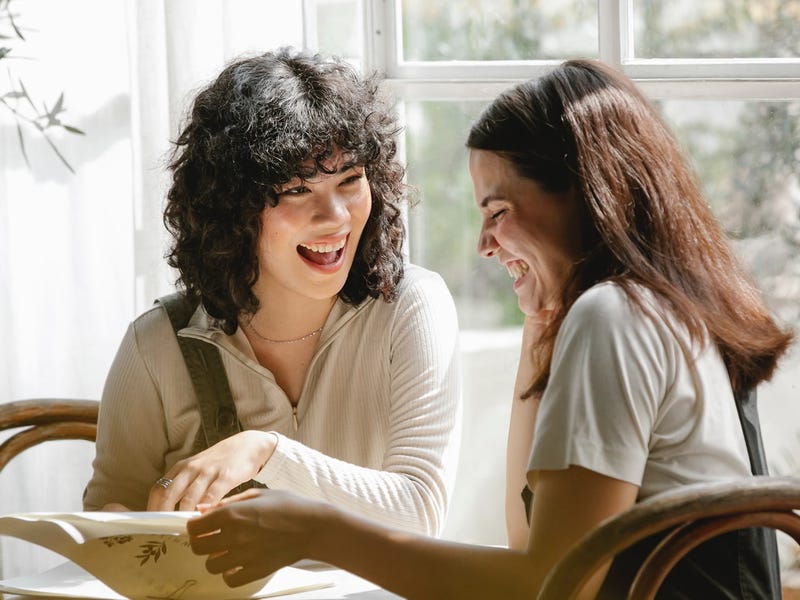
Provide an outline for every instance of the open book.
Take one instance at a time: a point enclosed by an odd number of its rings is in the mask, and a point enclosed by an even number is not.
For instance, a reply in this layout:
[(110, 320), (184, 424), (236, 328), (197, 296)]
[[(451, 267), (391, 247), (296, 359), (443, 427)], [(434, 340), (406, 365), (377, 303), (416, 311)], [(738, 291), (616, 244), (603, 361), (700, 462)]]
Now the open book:
[(259, 598), (331, 586), (331, 582), (324, 580), (324, 574), (287, 567), (264, 579), (236, 588), (229, 588), (220, 575), (210, 575), (204, 567), (205, 557), (192, 553), (185, 522), (198, 513), (182, 512), (74, 512), (70, 513), (19, 513), (0, 517), (0, 535), (8, 535), (34, 543), (61, 554), (80, 568), (60, 567), (44, 574), (0, 582), (0, 591), (19, 594), (30, 594), (88, 598), (121, 598), (160, 600), (199, 599), (217, 600)]

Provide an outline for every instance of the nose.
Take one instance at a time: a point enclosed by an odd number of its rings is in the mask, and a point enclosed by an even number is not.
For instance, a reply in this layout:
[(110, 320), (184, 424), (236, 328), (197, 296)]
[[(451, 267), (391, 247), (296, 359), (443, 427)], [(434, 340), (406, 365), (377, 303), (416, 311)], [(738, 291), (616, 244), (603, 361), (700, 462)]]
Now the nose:
[(315, 207), (315, 220), (324, 222), (328, 221), (333, 222), (340, 223), (348, 220), (349, 215), (348, 204), (348, 199), (336, 191), (327, 191), (318, 195)]
[(479, 236), (478, 243), (478, 253), (485, 258), (491, 258), (497, 253), (499, 246), (494, 236), (482, 226)]

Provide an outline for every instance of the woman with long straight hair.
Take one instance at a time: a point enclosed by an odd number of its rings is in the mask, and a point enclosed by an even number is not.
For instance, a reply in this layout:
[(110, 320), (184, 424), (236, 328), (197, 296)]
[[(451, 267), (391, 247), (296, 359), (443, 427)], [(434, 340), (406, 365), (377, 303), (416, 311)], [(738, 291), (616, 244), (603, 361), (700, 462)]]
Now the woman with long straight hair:
[[(652, 106), (626, 76), (596, 61), (573, 60), (499, 95), (474, 124), (468, 138), (469, 166), (482, 225), (477, 249), (484, 257), (496, 259), (511, 272), (520, 308), (526, 315), (508, 445), (507, 510), (510, 549), (487, 548), (404, 535), (343, 511), (283, 494), (248, 493), (214, 507), (188, 525), (196, 553), (210, 554), (206, 566), (235, 586), (303, 557), (331, 562), (409, 598), (535, 598), (546, 575), (576, 541), (603, 521), (656, 494), (690, 484), (750, 478), (758, 452), (747, 440), (737, 406), (752, 388), (771, 377), (793, 336), (776, 323), (726, 241), (673, 137)], [(659, 598), (777, 598), (775, 563), (769, 561), (775, 538), (757, 535), (702, 545), (685, 558), (666, 580)], [(583, 590), (584, 597), (622, 598), (633, 566), (644, 557), (641, 545), (600, 571)]]

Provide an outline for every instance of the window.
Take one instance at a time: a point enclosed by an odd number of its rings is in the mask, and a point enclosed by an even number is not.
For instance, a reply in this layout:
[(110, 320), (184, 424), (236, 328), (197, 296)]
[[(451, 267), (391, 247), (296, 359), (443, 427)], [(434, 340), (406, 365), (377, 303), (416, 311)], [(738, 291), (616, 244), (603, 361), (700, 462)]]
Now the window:
[[(679, 0), (667, 3), (644, 0), (513, 0), (446, 2), (439, 0), (306, 0), (306, 16), (321, 32), (328, 13), (361, 26), (361, 34), (344, 33), (341, 40), (308, 37), (308, 44), (349, 56), (365, 67), (383, 70), (399, 105), (405, 124), (404, 148), (409, 180), (419, 191), (420, 202), (409, 214), (409, 250), (412, 261), (442, 273), (456, 299), (465, 345), (465, 428), (484, 433), (486, 420), (478, 427), (469, 418), (482, 419), (490, 407), (508, 406), (518, 352), (518, 329), (522, 318), (505, 271), (476, 255), (478, 225), (463, 143), (471, 120), (502, 89), (539, 74), (565, 58), (591, 56), (623, 69), (651, 97), (672, 127), (697, 170), (709, 202), (774, 310), (785, 322), (800, 330), (800, 3), (796, 0)], [(763, 433), (774, 472), (799, 471), (800, 465), (787, 460), (800, 441), (797, 423), (785, 418), (800, 381), (800, 343), (772, 381), (760, 390)], [(476, 532), (472, 539), (497, 544), (498, 538)], [(505, 429), (497, 439), (503, 460)]]

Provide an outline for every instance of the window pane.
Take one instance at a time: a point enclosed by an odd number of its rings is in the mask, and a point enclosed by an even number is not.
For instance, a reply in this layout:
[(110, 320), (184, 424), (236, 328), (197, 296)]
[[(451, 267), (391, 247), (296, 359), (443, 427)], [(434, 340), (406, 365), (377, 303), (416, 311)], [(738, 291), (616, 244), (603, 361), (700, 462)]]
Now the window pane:
[(403, 61), (437, 61), (460, 60), (484, 61), (499, 60), (543, 60), (598, 55), (597, 0), (556, 0), (545, 2), (526, 0), (467, 0), (457, 3), (427, 0), (401, 0), (402, 21)]
[(519, 325), (522, 319), (508, 274), (496, 261), (482, 258), (477, 254), (477, 239), (480, 223), (467, 166), (466, 135), (471, 123), (486, 103), (474, 102), (423, 101), (406, 103), (406, 144), (408, 167), (408, 181), (417, 189), (419, 202), (409, 212), (409, 235), (410, 257), (413, 262), (439, 272), (443, 276), (455, 298), (461, 327), (466, 329)]
[(790, 323), (800, 326), (800, 102), (720, 101), (672, 100), (661, 103), (662, 112), (674, 128), (694, 163), (713, 210), (733, 240), (738, 253), (747, 264), (771, 307)]
[(305, 5), (308, 45), (326, 54), (331, 54), (345, 58), (355, 65), (360, 67), (363, 51), (363, 39), (364, 31), (362, 17), (362, 0), (305, 0)]
[(669, 2), (646, 0), (633, 0), (633, 20), (635, 56), (641, 58), (800, 58), (800, 2), (796, 0), (708, 0), (701, 2), (694, 0), (676, 0)]

